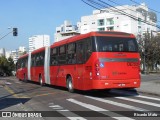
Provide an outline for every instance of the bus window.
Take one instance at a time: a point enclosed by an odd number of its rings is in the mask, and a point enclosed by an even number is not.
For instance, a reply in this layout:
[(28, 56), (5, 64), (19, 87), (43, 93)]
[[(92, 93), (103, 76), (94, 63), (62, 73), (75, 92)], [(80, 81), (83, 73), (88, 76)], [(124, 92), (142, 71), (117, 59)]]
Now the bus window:
[(83, 63), (84, 61), (84, 55), (85, 57), (84, 52), (84, 47), (83, 42), (78, 42), (77, 45), (77, 51), (76, 49), (77, 53), (77, 63)]
[(44, 54), (46, 53), (42, 52), (41, 51), (39, 58), (41, 67), (42, 66), (44, 65)]
[(53, 48), (51, 49), (50, 58), (50, 65), (57, 65), (58, 63), (58, 52), (57, 48)]
[[(138, 46), (136, 42), (136, 39), (132, 38), (128, 38), (114, 37), (97, 37), (97, 40), (96, 38), (94, 44), (93, 48), (96, 48), (96, 51), (99, 52), (138, 52)], [(95, 47), (96, 45), (97, 47), (97, 48)]]
[(76, 62), (76, 51), (75, 47), (76, 49), (75, 45), (76, 47), (75, 43), (70, 43), (69, 45), (68, 43), (67, 49), (68, 47), (67, 56), (67, 60), (68, 64), (75, 64)]
[(86, 62), (89, 58), (92, 52), (92, 43), (90, 38), (89, 38), (85, 40), (85, 60)]
[(32, 67), (36, 66), (35, 57), (35, 55), (32, 55), (31, 60), (31, 65)]
[(124, 51), (124, 47), (123, 43), (121, 44), (119, 44), (119, 51)]
[(66, 46), (64, 45), (60, 47), (59, 48), (59, 53), (58, 60), (58, 64), (62, 65), (60, 64), (66, 64)]
[(135, 51), (136, 49), (136, 47), (133, 41), (134, 40), (129, 40), (128, 43), (128, 51)]

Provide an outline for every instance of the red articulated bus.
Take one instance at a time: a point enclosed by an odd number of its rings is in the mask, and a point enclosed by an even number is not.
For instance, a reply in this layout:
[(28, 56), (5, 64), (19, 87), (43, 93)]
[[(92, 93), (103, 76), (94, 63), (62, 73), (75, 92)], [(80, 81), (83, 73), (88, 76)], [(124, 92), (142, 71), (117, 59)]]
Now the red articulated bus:
[[(121, 32), (108, 31), (104, 32), (92, 32), (85, 34), (75, 36), (55, 43), (49, 47), (43, 48), (43, 60), (42, 58), (43, 64), (43, 71), (42, 73), (39, 67), (35, 68), (32, 62), (29, 61), (37, 61), (32, 57), (34, 53), (40, 54), (39, 49), (31, 53), (31, 58), (28, 59), (28, 63), (31, 63), (31, 68), (28, 66), (28, 78), (32, 78), (29, 80), (40, 81), (42, 85), (44, 83), (59, 86), (67, 87), (70, 92), (72, 92), (76, 89), (81, 90), (98, 90), (102, 89), (123, 88), (135, 88), (140, 87), (140, 57), (138, 51), (138, 46), (134, 35)], [(36, 69), (37, 73), (33, 73), (32, 69)], [(34, 79), (32, 75), (38, 76)], [(31, 77), (29, 76), (31, 72)]]

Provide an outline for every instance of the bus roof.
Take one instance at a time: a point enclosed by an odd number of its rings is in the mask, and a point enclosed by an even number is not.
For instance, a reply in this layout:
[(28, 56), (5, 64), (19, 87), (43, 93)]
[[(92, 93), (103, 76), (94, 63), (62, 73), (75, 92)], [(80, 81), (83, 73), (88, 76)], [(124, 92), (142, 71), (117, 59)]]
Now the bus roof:
[(50, 48), (54, 47), (68, 43), (77, 41), (78, 40), (93, 36), (103, 36), (118, 37), (127, 37), (134, 38), (136, 37), (132, 34), (127, 33), (123, 32), (115, 31), (101, 31), (99, 32), (90, 32), (86, 34), (82, 34), (78, 35), (65, 39), (61, 41), (56, 42), (50, 46), (52, 47)]
[(31, 53), (31, 54), (35, 54), (40, 52), (45, 51), (45, 47), (43, 47), (38, 49), (37, 49), (32, 52)]
[(28, 54), (25, 54), (21, 56), (17, 59), (21, 59), (24, 58), (28, 56)]

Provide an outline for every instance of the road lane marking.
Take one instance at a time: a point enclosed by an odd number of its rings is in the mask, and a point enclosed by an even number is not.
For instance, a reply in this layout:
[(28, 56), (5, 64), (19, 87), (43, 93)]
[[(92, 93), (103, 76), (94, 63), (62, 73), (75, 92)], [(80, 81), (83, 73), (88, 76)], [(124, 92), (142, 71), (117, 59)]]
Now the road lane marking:
[(19, 96), (11, 89), (7, 86), (4, 86), (4, 89), (8, 91), (10, 94), (16, 98), (19, 98)]
[(62, 109), (64, 108), (58, 105), (52, 105), (48, 107), (52, 107), (50, 108), (57, 110)]
[[(84, 118), (79, 116), (76, 114), (66, 109), (65, 109), (61, 106), (53, 103), (49, 103), (49, 107), (53, 109), (63, 115), (67, 117), (68, 119), (73, 120), (88, 120)], [(71, 116), (71, 117), (70, 118), (70, 116)], [(74, 116), (76, 117), (73, 117)]]
[(18, 94), (13, 91), (12, 89), (7, 86), (4, 86), (4, 89), (10, 93), (13, 97), (18, 98), (31, 98), (25, 95), (19, 94), (18, 92)]
[[(32, 96), (34, 97), (38, 97), (45, 96), (53, 94), (56, 94), (52, 92), (53, 93), (47, 93), (36, 95)], [(37, 94), (37, 93), (36, 92), (36, 94)]]
[(138, 111), (149, 111), (149, 110), (137, 107), (125, 104), (116, 102), (109, 100), (104, 99), (95, 97), (85, 96), (85, 97), (95, 100), (109, 104), (121, 107), (133, 110)]
[(120, 97), (113, 97), (115, 98), (125, 100), (134, 102), (148, 105), (156, 107), (160, 107), (160, 104), (153, 103), (141, 100), (131, 99), (133, 98)]
[(118, 93), (118, 94), (131, 96), (131, 95), (135, 97), (143, 98), (153, 100), (160, 101), (160, 98), (152, 97), (150, 97), (142, 95), (135, 94), (131, 92), (123, 90), (113, 90), (112, 93)]
[(138, 97), (148, 99), (153, 100), (160, 101), (160, 99), (158, 98), (145, 96), (139, 95), (134, 97)]
[(87, 119), (80, 117), (67, 117), (68, 119), (73, 120), (87, 120)]
[[(106, 109), (101, 108), (93, 105), (81, 102), (71, 98), (66, 100), (73, 103), (74, 103), (80, 106), (84, 107), (93, 111), (96, 111), (103, 114), (111, 117), (118, 120), (134, 120), (134, 119), (127, 117), (125, 117), (121, 115), (110, 111)], [(112, 117), (112, 116), (116, 116), (117, 117)]]

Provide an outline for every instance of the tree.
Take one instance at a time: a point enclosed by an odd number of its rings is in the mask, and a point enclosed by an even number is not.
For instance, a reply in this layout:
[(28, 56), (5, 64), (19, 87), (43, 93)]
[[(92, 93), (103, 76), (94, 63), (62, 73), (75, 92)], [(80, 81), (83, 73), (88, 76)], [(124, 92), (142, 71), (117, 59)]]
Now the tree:
[(5, 74), (10, 76), (11, 74), (12, 76), (12, 71), (16, 70), (15, 69), (15, 65), (13, 59), (11, 57), (7, 59), (5, 56), (1, 56), (0, 59), (0, 72), (3, 73), (1, 72), (5, 73)]
[(159, 55), (160, 51), (160, 36), (153, 36), (153, 35), (149, 33), (145, 33), (143, 37), (139, 38), (138, 44), (139, 42), (139, 47), (141, 59), (141, 63), (143, 66), (143, 71), (146, 71), (147, 69), (147, 72), (150, 72), (156, 69), (157, 72), (157, 65), (160, 64), (160, 53)]

